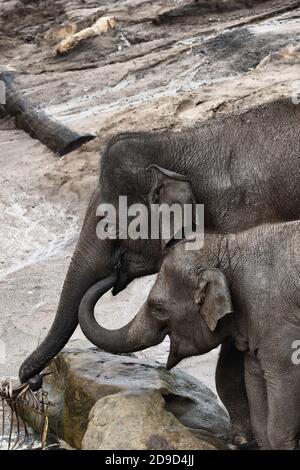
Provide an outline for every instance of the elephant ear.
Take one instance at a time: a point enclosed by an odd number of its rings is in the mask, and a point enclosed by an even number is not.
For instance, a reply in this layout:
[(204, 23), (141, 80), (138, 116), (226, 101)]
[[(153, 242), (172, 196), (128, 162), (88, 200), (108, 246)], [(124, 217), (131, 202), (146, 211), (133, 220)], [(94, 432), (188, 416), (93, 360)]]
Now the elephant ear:
[(155, 183), (150, 194), (150, 202), (156, 204), (160, 204), (164, 203), (170, 205), (176, 203), (183, 204), (194, 203), (195, 199), (191, 187), (191, 183), (188, 177), (185, 176), (153, 164), (146, 169), (149, 171), (153, 171), (155, 175)]
[[(176, 236), (179, 239), (184, 238), (180, 234), (184, 225), (183, 209), (186, 204), (191, 205), (192, 218), (192, 222), (194, 222), (195, 214), (195, 207), (196, 201), (191, 187), (191, 183), (188, 177), (160, 167), (153, 164), (147, 168), (148, 171), (152, 171), (155, 175), (154, 184), (150, 192), (150, 203), (159, 205), (161, 213), (169, 207), (173, 206), (175, 209), (174, 215), (172, 212), (171, 226), (165, 231), (160, 227), (162, 243), (163, 247)], [(182, 209), (176, 212), (176, 207)]]
[(195, 298), (196, 303), (199, 304), (200, 312), (210, 330), (215, 331), (218, 321), (226, 315), (233, 312), (233, 310), (230, 292), (225, 275), (219, 269), (205, 269), (200, 272)]

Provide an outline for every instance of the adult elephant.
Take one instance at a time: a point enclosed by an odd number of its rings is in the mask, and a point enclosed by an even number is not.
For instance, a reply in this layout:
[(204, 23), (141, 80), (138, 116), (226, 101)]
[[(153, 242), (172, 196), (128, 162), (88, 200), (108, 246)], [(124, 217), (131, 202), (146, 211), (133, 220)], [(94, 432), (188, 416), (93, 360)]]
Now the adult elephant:
[[(133, 278), (157, 272), (162, 258), (161, 244), (159, 240), (99, 240), (96, 234), (96, 228), (99, 221), (95, 211), (100, 203), (111, 203), (117, 208), (120, 194), (128, 196), (128, 204), (159, 202), (189, 202), (194, 200), (205, 205), (205, 228), (225, 233), (244, 229), (269, 221), (292, 220), (300, 216), (300, 174), (299, 169), (300, 147), (300, 107), (285, 99), (253, 109), (245, 113), (211, 120), (194, 129), (178, 133), (122, 134), (111, 140), (102, 158), (100, 180), (89, 204), (81, 233), (64, 284), (56, 316), (48, 335), (33, 353), (22, 364), (19, 374), (22, 383), (29, 381), (33, 389), (39, 387), (42, 381), (39, 375), (46, 365), (64, 346), (78, 325), (78, 309), (83, 295), (95, 282), (110, 276), (115, 270), (113, 293), (119, 293)], [(219, 364), (222, 364), (222, 357), (231, 354), (236, 368), (220, 368), (218, 390), (228, 410), (232, 409), (232, 420), (236, 422), (236, 429), (245, 428), (244, 424), (248, 417), (248, 410), (243, 378), (243, 362), (230, 346), (221, 352)], [(235, 409), (235, 394), (244, 395), (244, 408)], [(152, 172), (147, 170), (150, 165), (157, 165)]]

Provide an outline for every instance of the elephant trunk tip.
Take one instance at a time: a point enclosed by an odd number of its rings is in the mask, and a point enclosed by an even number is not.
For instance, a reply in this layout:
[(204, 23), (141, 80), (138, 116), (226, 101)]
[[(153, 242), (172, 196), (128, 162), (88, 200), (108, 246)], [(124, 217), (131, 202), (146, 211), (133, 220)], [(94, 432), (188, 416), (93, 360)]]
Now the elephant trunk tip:
[(21, 367), (19, 373), (20, 384), (28, 384), (31, 390), (34, 391), (38, 391), (43, 385), (43, 375), (39, 374), (38, 373), (33, 375), (23, 367)]
[(35, 392), (41, 389), (43, 385), (43, 375), (37, 374), (26, 380), (25, 381), (21, 375), (20, 378), (21, 385), (28, 385), (31, 391)]
[(28, 380), (27, 383), (32, 391), (37, 391), (41, 389), (43, 385), (43, 379), (42, 375), (38, 374)]

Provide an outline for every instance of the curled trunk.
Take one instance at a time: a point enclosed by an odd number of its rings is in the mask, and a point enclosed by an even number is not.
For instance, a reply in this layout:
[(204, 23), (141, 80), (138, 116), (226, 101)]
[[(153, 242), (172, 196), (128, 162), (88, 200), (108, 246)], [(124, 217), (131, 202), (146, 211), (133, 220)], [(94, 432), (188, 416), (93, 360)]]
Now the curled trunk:
[(117, 272), (113, 274), (92, 286), (83, 297), (79, 309), (79, 322), (82, 330), (86, 337), (95, 345), (101, 349), (113, 353), (127, 353), (142, 350), (155, 345), (161, 343), (166, 335), (166, 331), (160, 323), (155, 321), (151, 316), (147, 315), (146, 305), (144, 305), (138, 313), (127, 325), (115, 330), (109, 330), (99, 325), (95, 318), (94, 309), (97, 302), (105, 293), (113, 287), (117, 279)]
[(0, 80), (4, 81), (6, 94), (5, 99), (5, 104), (0, 106), (0, 113), (2, 116), (8, 114), (15, 117), (16, 126), (29, 134), (32, 138), (37, 139), (53, 151), (58, 153), (62, 156), (78, 148), (85, 143), (95, 138), (92, 134), (79, 134), (53, 119), (48, 117), (44, 111), (37, 111), (31, 103), (23, 97), (21, 93), (14, 84), (12, 74), (8, 72), (3, 72), (0, 76)]

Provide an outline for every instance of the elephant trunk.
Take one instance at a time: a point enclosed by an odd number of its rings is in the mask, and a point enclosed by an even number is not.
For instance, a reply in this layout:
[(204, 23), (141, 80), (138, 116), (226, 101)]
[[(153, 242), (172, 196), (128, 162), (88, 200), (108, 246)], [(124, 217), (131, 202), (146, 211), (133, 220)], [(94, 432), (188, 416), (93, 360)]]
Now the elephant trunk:
[(165, 330), (156, 322), (152, 318), (147, 316), (145, 306), (141, 308), (140, 312), (125, 326), (115, 330), (109, 330), (99, 325), (95, 318), (94, 309), (97, 302), (106, 292), (112, 288), (115, 283), (118, 275), (114, 273), (106, 279), (100, 281), (90, 288), (84, 296), (79, 307), (79, 323), (82, 330), (86, 337), (95, 345), (101, 349), (113, 353), (127, 353), (142, 350), (155, 345), (161, 343), (166, 335)]
[(38, 140), (52, 150), (62, 156), (78, 148), (85, 143), (95, 138), (95, 136), (89, 133), (83, 134), (78, 134), (57, 121), (47, 116), (45, 112), (36, 110), (34, 106), (27, 100), (22, 95), (14, 84), (12, 74), (8, 72), (3, 72), (0, 76), (0, 80), (4, 81), (6, 92), (6, 103), (0, 107), (0, 117), (6, 114), (9, 114), (15, 117), (17, 127), (25, 131), (33, 138)]
[(46, 337), (33, 353), (24, 361), (19, 370), (19, 376), (21, 383), (29, 382), (33, 390), (41, 387), (41, 379), (38, 375), (45, 367), (60, 351), (65, 345), (75, 330), (78, 324), (78, 309), (82, 298), (89, 288), (100, 279), (109, 275), (113, 270), (113, 266), (114, 260), (112, 256), (112, 247), (102, 240), (95, 243), (94, 238), (96, 233), (95, 228), (96, 219), (93, 210), (91, 209), (84, 224), (90, 227), (90, 232), (88, 235), (86, 229), (83, 230), (71, 262), (64, 284), (57, 312), (54, 321), (50, 330)]

